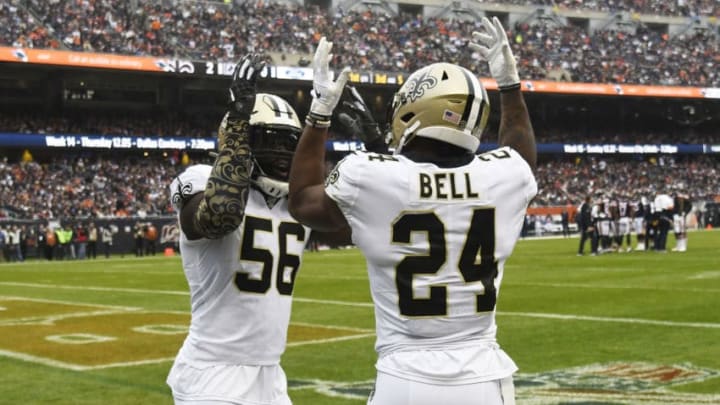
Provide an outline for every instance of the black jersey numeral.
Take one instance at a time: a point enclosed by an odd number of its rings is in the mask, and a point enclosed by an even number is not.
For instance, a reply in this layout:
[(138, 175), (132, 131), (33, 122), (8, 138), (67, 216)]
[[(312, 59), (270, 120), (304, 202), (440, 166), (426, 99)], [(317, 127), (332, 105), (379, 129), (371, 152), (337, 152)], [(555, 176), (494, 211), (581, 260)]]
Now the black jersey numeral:
[[(236, 271), (235, 280), (236, 286), (242, 291), (258, 293), (266, 293), (270, 288), (272, 280), (273, 256), (271, 250), (254, 247), (255, 232), (273, 232), (272, 221), (268, 219), (246, 216), (244, 221), (243, 236), (239, 258), (243, 261), (252, 261), (262, 263), (263, 268), (259, 279), (251, 279), (247, 273)], [(287, 252), (287, 239), (291, 234), (300, 242), (305, 241), (305, 228), (295, 222), (281, 222), (278, 228), (279, 249), (276, 274), (276, 287), (279, 293), (285, 295), (292, 295), (296, 275), (300, 265), (300, 256)], [(283, 276), (289, 271), (289, 281)]]
[[(424, 213), (406, 213), (393, 223), (392, 239), (394, 243), (407, 244), (411, 243), (411, 235), (415, 232), (425, 233), (429, 247), (426, 255), (405, 256), (396, 267), (396, 285), (398, 292), (400, 314), (407, 316), (441, 316), (447, 314), (447, 288), (443, 285), (430, 286), (427, 298), (415, 298), (413, 291), (413, 277), (418, 274), (433, 274), (438, 272), (447, 259), (447, 251), (444, 224), (435, 213), (422, 212)], [(484, 288), (484, 293), (477, 295), (476, 308), (478, 312), (492, 311), (495, 306), (497, 294), (494, 281), (498, 274), (497, 261), (494, 256), (495, 244), (495, 208), (474, 209), (471, 222), (457, 267), (465, 282), (481, 282)]]

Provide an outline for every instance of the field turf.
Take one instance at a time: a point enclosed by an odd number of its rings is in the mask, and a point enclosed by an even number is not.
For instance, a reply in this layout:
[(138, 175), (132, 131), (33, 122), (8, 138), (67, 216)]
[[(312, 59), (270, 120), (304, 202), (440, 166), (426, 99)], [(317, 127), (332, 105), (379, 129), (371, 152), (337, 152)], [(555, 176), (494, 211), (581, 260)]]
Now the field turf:
[[(498, 341), (521, 368), (515, 379), (518, 404), (720, 404), (720, 232), (701, 231), (690, 233), (687, 253), (635, 252), (577, 257), (577, 238), (563, 239), (520, 240), (506, 267), (497, 307)], [(104, 404), (172, 404), (171, 395), (164, 381), (172, 360), (184, 338), (189, 320), (189, 297), (179, 258), (159, 256), (141, 258), (127, 257), (81, 261), (0, 263), (0, 404)], [(290, 382), (290, 393), (295, 405), (364, 404), (374, 376), (374, 319), (363, 259), (356, 249), (308, 252), (297, 279), (288, 348), (282, 361)]]

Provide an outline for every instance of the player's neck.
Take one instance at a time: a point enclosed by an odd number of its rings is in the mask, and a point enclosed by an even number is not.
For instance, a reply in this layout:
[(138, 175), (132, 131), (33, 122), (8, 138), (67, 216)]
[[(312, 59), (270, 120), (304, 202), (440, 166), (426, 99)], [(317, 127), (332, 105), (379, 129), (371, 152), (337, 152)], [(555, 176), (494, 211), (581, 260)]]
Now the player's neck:
[(414, 162), (421, 163), (431, 163), (443, 168), (450, 168), (463, 166), (468, 164), (473, 160), (474, 156), (473, 154), (469, 153), (461, 155), (445, 156), (439, 155), (433, 152), (420, 150), (413, 150), (411, 151), (404, 151), (403, 155)]
[(403, 149), (402, 154), (412, 161), (420, 163), (433, 163), (439, 167), (446, 168), (458, 167), (466, 165), (474, 159), (475, 155), (470, 152), (450, 144), (431, 139), (417, 137)]

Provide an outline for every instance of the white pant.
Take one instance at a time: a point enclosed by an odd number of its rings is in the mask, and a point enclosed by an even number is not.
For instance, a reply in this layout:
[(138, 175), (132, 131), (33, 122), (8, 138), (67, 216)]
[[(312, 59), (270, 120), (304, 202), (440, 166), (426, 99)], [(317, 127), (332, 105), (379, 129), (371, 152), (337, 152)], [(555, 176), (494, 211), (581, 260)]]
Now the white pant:
[(674, 214), (673, 219), (673, 229), (675, 233), (685, 233), (686, 231), (686, 225), (685, 216), (680, 214)]
[(219, 365), (200, 367), (176, 360), (166, 381), (172, 389), (173, 396), (176, 405), (293, 405), (287, 393), (287, 382), (285, 374), (280, 365), (264, 366)]
[(380, 372), (377, 373), (375, 388), (368, 401), (367, 405), (500, 405), (515, 405), (512, 376), (503, 379), (462, 385), (438, 385), (411, 381)]
[(635, 217), (633, 220), (633, 231), (637, 234), (645, 235), (645, 222), (643, 217)]

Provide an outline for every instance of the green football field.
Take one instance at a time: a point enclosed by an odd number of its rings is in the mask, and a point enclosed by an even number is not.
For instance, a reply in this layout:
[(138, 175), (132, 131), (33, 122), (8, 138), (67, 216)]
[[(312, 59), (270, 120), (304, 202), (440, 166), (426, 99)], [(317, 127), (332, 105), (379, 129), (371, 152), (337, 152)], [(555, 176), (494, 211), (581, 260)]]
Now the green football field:
[[(687, 253), (636, 252), (576, 257), (577, 239), (520, 240), (505, 268), (505, 277), (497, 304), (498, 341), (521, 368), (515, 379), (518, 404), (720, 404), (720, 232), (704, 231), (690, 233)], [(178, 257), (157, 256), (148, 258), (125, 257), (87, 261), (0, 263), (0, 404), (172, 404), (170, 393), (164, 382), (173, 358), (184, 338), (189, 320), (189, 295)], [(289, 379), (291, 397), (296, 405), (364, 404), (374, 376), (374, 327), (373, 312), (362, 258), (356, 248), (307, 253), (296, 282), (292, 322), (283, 365)]]

